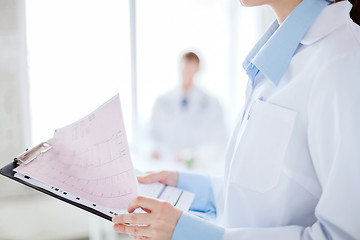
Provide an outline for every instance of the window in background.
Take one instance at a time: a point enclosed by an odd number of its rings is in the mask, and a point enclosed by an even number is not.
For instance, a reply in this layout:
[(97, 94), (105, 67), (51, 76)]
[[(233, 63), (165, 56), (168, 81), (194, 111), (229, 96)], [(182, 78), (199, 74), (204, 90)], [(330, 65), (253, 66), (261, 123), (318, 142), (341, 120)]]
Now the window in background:
[(29, 57), (31, 114), (32, 120), (32, 140), (34, 144), (52, 137), (54, 129), (64, 126), (82, 117), (119, 92), (120, 94), (127, 133), (131, 138), (131, 99), (129, 21), (129, 10), (128, 1), (110, 0), (101, 1), (97, 0), (32, 0), (27, 2), (27, 30)]

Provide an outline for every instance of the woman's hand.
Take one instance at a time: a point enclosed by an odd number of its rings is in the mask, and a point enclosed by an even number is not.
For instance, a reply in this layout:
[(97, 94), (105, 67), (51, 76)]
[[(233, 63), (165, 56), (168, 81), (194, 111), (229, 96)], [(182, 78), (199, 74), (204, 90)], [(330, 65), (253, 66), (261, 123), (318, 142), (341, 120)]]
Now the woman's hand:
[(176, 187), (178, 182), (178, 173), (174, 171), (159, 171), (161, 172), (149, 173), (149, 174), (144, 176), (138, 177), (138, 181), (139, 183), (148, 184), (156, 182), (158, 182), (171, 186)]
[[(176, 225), (182, 213), (182, 211), (173, 207), (170, 203), (150, 198), (140, 196), (131, 202), (128, 208), (129, 214), (123, 214), (113, 217), (114, 229), (115, 231), (127, 234), (137, 240), (143, 240), (147, 239), (158, 240), (170, 240)], [(148, 213), (134, 213), (136, 208), (141, 208)]]
[[(129, 214), (125, 214), (119, 215), (113, 218), (114, 230), (118, 232), (125, 233), (137, 240), (148, 239), (170, 240), (176, 225), (182, 213), (182, 211), (175, 208), (169, 203), (150, 198), (140, 196), (131, 202), (128, 208)], [(139, 183), (148, 184), (158, 182), (171, 186), (176, 187), (178, 180), (178, 173), (171, 171), (162, 171), (160, 172), (150, 173), (144, 176), (138, 177)], [(143, 210), (148, 213), (133, 213), (138, 208), (144, 209)]]

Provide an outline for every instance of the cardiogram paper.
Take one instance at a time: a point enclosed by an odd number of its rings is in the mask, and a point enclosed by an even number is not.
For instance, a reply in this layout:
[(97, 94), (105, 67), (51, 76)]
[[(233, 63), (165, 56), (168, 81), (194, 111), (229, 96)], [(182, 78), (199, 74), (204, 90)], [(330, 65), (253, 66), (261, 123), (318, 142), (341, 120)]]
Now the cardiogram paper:
[(38, 156), (35, 160), (26, 165), (22, 165), (16, 168), (15, 171), (51, 185), (60, 188), (94, 203), (113, 209), (127, 209), (129, 202), (137, 196), (137, 185), (130, 156), (122, 115), (119, 96), (117, 95), (95, 111), (86, 117), (66, 127), (57, 130), (50, 142), (53, 146), (51, 150)]

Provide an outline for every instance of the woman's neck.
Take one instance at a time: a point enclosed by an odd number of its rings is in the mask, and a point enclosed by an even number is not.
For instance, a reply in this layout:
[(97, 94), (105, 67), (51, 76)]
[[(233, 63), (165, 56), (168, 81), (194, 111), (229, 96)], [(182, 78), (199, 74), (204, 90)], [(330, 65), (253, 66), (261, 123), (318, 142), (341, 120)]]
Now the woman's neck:
[(302, 1), (303, 0), (274, 0), (269, 3), (270, 6), (274, 11), (277, 17), (279, 24), (282, 24), (289, 15)]

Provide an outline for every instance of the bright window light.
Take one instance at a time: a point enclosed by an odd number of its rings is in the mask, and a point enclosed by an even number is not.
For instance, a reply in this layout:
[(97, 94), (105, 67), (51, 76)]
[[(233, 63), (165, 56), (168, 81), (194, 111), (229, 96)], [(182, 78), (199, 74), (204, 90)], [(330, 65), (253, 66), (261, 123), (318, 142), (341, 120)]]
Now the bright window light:
[(54, 130), (77, 120), (90, 112), (117, 93), (120, 93), (127, 132), (131, 137), (131, 101), (129, 15), (128, 1), (108, 0), (32, 0), (27, 2), (27, 30), (31, 95), (32, 138), (33, 144), (51, 138)]

